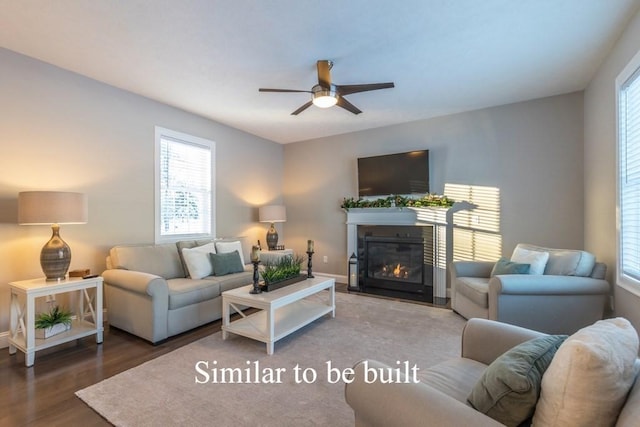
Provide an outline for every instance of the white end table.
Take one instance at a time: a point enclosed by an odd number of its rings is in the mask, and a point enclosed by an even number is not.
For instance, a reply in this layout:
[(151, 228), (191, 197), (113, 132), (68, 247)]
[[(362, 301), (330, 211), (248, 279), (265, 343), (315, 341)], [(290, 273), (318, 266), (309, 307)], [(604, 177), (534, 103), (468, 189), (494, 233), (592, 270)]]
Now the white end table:
[[(57, 281), (47, 281), (43, 278), (9, 283), (11, 295), (9, 348), (9, 354), (15, 354), (17, 349), (25, 353), (25, 364), (28, 368), (33, 365), (36, 351), (95, 334), (97, 343), (101, 344), (103, 340), (103, 308), (102, 277), (84, 279), (80, 278), (73, 278)], [(77, 305), (71, 329), (45, 339), (35, 338), (35, 304), (36, 298), (69, 292), (78, 292)], [(87, 290), (95, 289), (95, 296), (91, 296)]]

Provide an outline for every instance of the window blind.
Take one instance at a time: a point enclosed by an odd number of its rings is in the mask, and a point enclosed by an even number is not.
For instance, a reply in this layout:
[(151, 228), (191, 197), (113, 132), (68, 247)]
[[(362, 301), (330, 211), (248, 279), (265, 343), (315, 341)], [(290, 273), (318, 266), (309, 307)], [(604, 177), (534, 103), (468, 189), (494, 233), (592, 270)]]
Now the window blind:
[(623, 84), (620, 88), (619, 97), (619, 145), (618, 149), (619, 173), (619, 220), (620, 228), (619, 233), (620, 267), (624, 276), (640, 282), (640, 69), (638, 69)]
[(162, 236), (193, 235), (208, 235), (211, 231), (211, 147), (162, 136), (160, 140), (160, 232)]

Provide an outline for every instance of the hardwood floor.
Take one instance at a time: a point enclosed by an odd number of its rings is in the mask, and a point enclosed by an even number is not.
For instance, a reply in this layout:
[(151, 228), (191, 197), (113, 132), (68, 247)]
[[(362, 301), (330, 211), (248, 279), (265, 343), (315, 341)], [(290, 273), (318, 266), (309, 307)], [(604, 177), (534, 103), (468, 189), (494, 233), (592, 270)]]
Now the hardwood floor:
[(0, 422), (0, 426), (107, 426), (111, 425), (74, 395), (75, 391), (79, 390), (204, 337), (219, 331), (221, 327), (221, 321), (216, 321), (170, 339), (156, 346), (127, 333), (105, 325), (104, 343), (100, 345), (95, 344), (95, 337), (89, 337), (36, 353), (34, 366), (30, 368), (24, 367), (24, 354), (19, 351), (14, 355), (10, 356), (7, 348), (0, 350)]
[[(93, 336), (36, 353), (34, 366), (28, 368), (24, 366), (24, 354), (19, 351), (10, 357), (8, 348), (0, 349), (0, 427), (31, 426), (109, 426), (110, 424), (75, 396), (75, 392), (91, 385), (204, 337), (221, 330), (221, 321), (218, 320), (170, 339), (156, 346), (123, 331), (105, 325), (104, 344), (97, 345)], [(346, 292), (346, 285), (336, 284), (337, 292)]]

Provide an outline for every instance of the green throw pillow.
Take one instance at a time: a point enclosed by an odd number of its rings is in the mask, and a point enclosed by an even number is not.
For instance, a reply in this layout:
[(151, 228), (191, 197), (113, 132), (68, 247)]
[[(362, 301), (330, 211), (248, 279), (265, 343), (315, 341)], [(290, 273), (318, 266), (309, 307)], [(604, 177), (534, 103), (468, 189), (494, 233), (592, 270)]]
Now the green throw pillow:
[(550, 364), (557, 350), (567, 337), (566, 335), (550, 335), (532, 339), (514, 347), (499, 357), (489, 365), (467, 399), (469, 404), (477, 410), (507, 426), (518, 426), (533, 415), (540, 394), (542, 377), (547, 368)]
[(212, 253), (209, 254), (211, 258), (213, 267), (213, 275), (217, 276), (221, 276), (233, 273), (236, 273), (244, 271), (244, 266), (243, 266), (238, 250), (232, 252), (226, 253), (220, 253), (216, 254)]
[(530, 264), (522, 264), (513, 262), (505, 258), (501, 258), (501, 259), (497, 261), (493, 268), (491, 274), (491, 278), (497, 275), (518, 274), (529, 274)]

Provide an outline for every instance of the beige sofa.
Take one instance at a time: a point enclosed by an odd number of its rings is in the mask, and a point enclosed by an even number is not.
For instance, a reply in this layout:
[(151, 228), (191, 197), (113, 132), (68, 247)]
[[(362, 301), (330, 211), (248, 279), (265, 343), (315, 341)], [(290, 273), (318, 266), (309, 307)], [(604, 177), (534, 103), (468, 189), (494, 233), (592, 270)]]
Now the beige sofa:
[[(355, 367), (354, 381), (345, 385), (345, 399), (354, 411), (356, 426), (447, 427), (453, 426), (498, 427), (504, 424), (476, 410), (466, 401), (489, 365), (509, 349), (528, 340), (547, 335), (527, 329), (489, 320), (476, 318), (468, 321), (462, 333), (462, 357), (443, 362), (420, 372), (419, 383), (403, 383), (403, 374), (387, 385), (365, 379), (365, 369), (391, 369), (386, 365), (372, 360), (360, 361)], [(637, 427), (640, 419), (640, 359), (637, 359), (638, 343), (637, 333), (630, 327), (622, 338), (625, 342), (636, 341), (627, 345), (618, 344), (604, 347), (615, 352), (626, 346), (626, 388), (615, 389), (622, 381), (610, 372), (603, 374), (598, 368), (606, 370), (621, 361), (614, 356), (598, 358), (584, 351), (584, 346), (573, 347), (576, 342), (583, 344), (587, 342), (583, 333), (569, 345), (570, 336), (558, 349), (541, 379), (541, 400), (533, 399), (533, 425), (607, 426)], [(597, 419), (589, 412), (611, 396), (619, 397), (610, 417)], [(555, 424), (544, 418), (542, 412), (557, 416)], [(564, 357), (573, 352), (584, 363)], [(595, 334), (612, 336), (604, 332), (600, 329)], [(593, 346), (598, 351), (602, 345), (601, 341)], [(587, 422), (577, 420), (582, 416), (587, 417)], [(635, 339), (629, 339), (629, 333), (635, 335)], [(591, 378), (597, 384), (588, 384)]]
[[(251, 264), (245, 265), (243, 259), (243, 271), (220, 276), (207, 275), (201, 278), (190, 278), (188, 266), (181, 255), (184, 249), (190, 250), (196, 247), (225, 244), (233, 246), (235, 242), (184, 241), (176, 243), (149, 245), (117, 246), (112, 248), (107, 259), (107, 269), (103, 273), (106, 305), (109, 324), (138, 336), (155, 344), (167, 338), (221, 318), (222, 314), (221, 292), (249, 284), (253, 281)], [(238, 247), (243, 247), (238, 240)], [(202, 256), (209, 256), (204, 251)]]
[(539, 274), (500, 274), (491, 276), (496, 262), (457, 261), (452, 263), (449, 270), (451, 277), (451, 297), (452, 309), (467, 319), (476, 317), (499, 321), (553, 334), (563, 333), (570, 334), (585, 326), (604, 318), (611, 294), (610, 284), (605, 280), (606, 265), (596, 261), (593, 255), (585, 251), (547, 248), (525, 244), (519, 244), (514, 251), (511, 260), (517, 252), (548, 254), (548, 258), (540, 267)]

